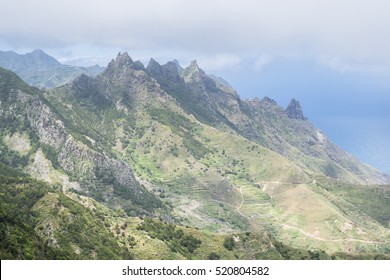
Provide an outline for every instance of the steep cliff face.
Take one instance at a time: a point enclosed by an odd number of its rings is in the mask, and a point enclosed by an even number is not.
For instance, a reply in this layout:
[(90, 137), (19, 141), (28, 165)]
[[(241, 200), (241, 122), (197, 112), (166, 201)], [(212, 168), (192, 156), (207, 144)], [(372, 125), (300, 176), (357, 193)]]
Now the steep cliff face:
[(376, 170), (368, 166), (361, 163), (351, 155), (345, 152), (327, 139), (323, 132), (316, 128), (304, 117), (302, 109), (297, 101), (293, 99), (287, 109), (285, 110), (273, 102), (266, 98), (261, 101), (257, 100), (249, 100), (245, 102), (245, 109), (252, 122), (251, 130), (247, 133), (246, 129), (242, 133), (258, 141), (265, 146), (287, 157), (309, 172), (313, 172), (337, 179), (343, 180), (355, 183), (386, 183), (388, 178)]
[[(55, 93), (45, 95), (66, 120), (66, 121), (87, 145), (93, 144), (87, 137), (97, 144), (91, 148), (108, 151), (105, 146), (113, 144), (115, 132), (108, 122), (113, 119), (113, 112), (119, 119), (121, 114), (132, 118), (132, 122), (145, 111), (153, 107), (167, 106), (173, 110), (183, 110), (200, 121), (218, 128), (224, 127), (234, 130), (243, 136), (287, 157), (306, 170), (332, 177), (359, 183), (384, 183), (388, 181), (387, 177), (360, 162), (340, 149), (326, 138), (323, 133), (311, 125), (304, 116), (300, 103), (293, 98), (285, 110), (270, 99), (242, 101), (232, 88), (205, 73), (194, 60), (186, 69), (179, 68), (177, 63), (171, 61), (162, 66), (152, 59), (146, 68), (139, 62), (134, 62), (127, 53), (119, 53), (116, 59), (112, 60), (105, 71), (96, 78), (92, 78), (83, 74), (67, 85), (55, 90)], [(70, 107), (66, 108), (60, 105), (60, 99), (65, 102), (73, 99), (80, 110), (74, 113)], [(46, 144), (53, 145), (51, 136), (41, 135)], [(42, 115), (47, 114), (47, 108), (42, 108)], [(75, 164), (63, 163), (70, 168)], [(5, 90), (2, 94), (6, 96), (10, 90)], [(36, 122), (35, 127), (43, 131)], [(99, 110), (106, 114), (103, 118)], [(42, 106), (36, 102), (34, 106)], [(5, 81), (3, 87), (7, 87)], [(180, 108), (175, 105), (176, 101)]]
[[(310, 124), (298, 102), (293, 100), (286, 110), (269, 98), (242, 101), (229, 84), (207, 75), (195, 62), (185, 69), (180, 69), (174, 61), (161, 66), (152, 59), (146, 68), (139, 62), (133, 61), (127, 53), (120, 53), (108, 66), (106, 70), (96, 77), (82, 75), (66, 85), (44, 92), (30, 87), (9, 71), (0, 70), (0, 161), (17, 168), (51, 184), (56, 193), (47, 195), (46, 206), (58, 205), (58, 192), (86, 206), (103, 204), (118, 211), (98, 215), (107, 217), (108, 227), (122, 236), (123, 244), (134, 243), (127, 233), (135, 232), (140, 240), (148, 240), (145, 244), (163, 246), (160, 241), (148, 239), (146, 233), (139, 234), (139, 229), (120, 230), (119, 217), (133, 216), (136, 224), (143, 223), (135, 217), (153, 216), (162, 220), (219, 234), (242, 232), (267, 232), (277, 239), (297, 247), (313, 248), (334, 252), (343, 251), (346, 242), (355, 241), (351, 247), (354, 252), (388, 252), (386, 221), (388, 220), (386, 205), (377, 211), (368, 211), (367, 205), (360, 202), (369, 198), (372, 205), (386, 203), (387, 186), (373, 186), (366, 188), (366, 184), (386, 182), (386, 176), (360, 163), (330, 142), (323, 133)], [(52, 241), (51, 228), (46, 221), (43, 232)], [(37, 215), (43, 215), (47, 221), (50, 215), (37, 210)], [(177, 256), (168, 247), (166, 256)], [(145, 249), (139, 245), (139, 251), (145, 253)], [(156, 249), (148, 247), (155, 255)], [(116, 223), (116, 229), (109, 224)]]
[[(177, 78), (171, 79), (179, 75), (178, 70), (165, 64), (161, 66), (153, 60), (147, 68), (148, 73), (153, 76), (165, 91), (175, 97), (183, 108), (202, 122), (205, 122), (218, 128), (224, 126), (237, 132), (243, 136), (256, 142), (288, 158), (309, 172), (320, 174), (357, 183), (388, 183), (388, 177), (370, 167), (360, 163), (359, 161), (330, 142), (322, 132), (311, 124), (304, 115), (300, 103), (293, 98), (285, 110), (277, 105), (275, 101), (267, 97), (262, 100), (257, 99), (242, 101), (234, 90), (208, 76), (194, 61), (186, 68), (180, 72), (181, 80)], [(168, 67), (173, 74), (168, 75), (166, 70)]]
[(207, 75), (198, 65), (196, 61), (192, 61), (190, 65), (179, 72), (179, 68), (175, 62), (169, 62), (164, 65), (159, 65), (156, 61), (151, 60), (146, 69), (147, 73), (153, 77), (159, 84), (164, 91), (176, 99), (180, 105), (187, 113), (191, 114), (201, 121), (208, 124), (217, 125), (223, 123), (229, 123), (229, 121), (224, 115), (223, 110), (226, 114), (229, 109), (231, 115), (238, 101), (238, 96), (234, 90), (224, 91), (220, 88), (227, 88)]
[[(58, 163), (58, 168), (79, 182), (80, 188), (76, 191), (85, 192), (91, 196), (101, 200), (112, 207), (123, 207), (129, 211), (133, 210), (149, 212), (155, 207), (160, 206), (160, 202), (135, 180), (132, 168), (124, 162), (113, 158), (100, 151), (96, 150), (90, 140), (71, 125), (67, 125), (66, 120), (44, 97), (33, 89), (31, 89), (20, 80), (2, 93), (6, 97), (0, 105), (0, 117), (3, 123), (7, 123), (7, 119), (15, 119), (16, 129), (23, 127), (24, 133), (33, 135), (37, 142), (33, 143), (36, 151), (43, 146), (46, 156)], [(13, 74), (7, 73), (6, 80), (19, 79)], [(10, 128), (2, 131), (2, 134), (8, 133)]]

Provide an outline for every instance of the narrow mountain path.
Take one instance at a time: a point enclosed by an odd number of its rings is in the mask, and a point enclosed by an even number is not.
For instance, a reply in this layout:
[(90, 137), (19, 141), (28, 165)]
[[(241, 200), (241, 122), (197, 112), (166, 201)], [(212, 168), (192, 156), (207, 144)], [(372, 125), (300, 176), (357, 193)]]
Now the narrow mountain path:
[[(259, 181), (259, 182), (263, 187), (263, 191), (266, 191), (267, 187), (268, 189), (269, 184), (277, 184), (300, 185), (305, 183), (296, 182), (292, 182), (282, 181), (277, 180), (279, 181)], [(314, 179), (311, 184), (316, 183), (316, 182)]]
[(367, 240), (356, 239), (352, 238), (338, 239), (327, 239), (320, 237), (314, 235), (306, 232), (294, 226), (289, 225), (285, 224), (282, 224), (283, 227), (286, 228), (297, 230), (301, 233), (310, 238), (315, 239), (320, 241), (333, 242), (340, 242), (344, 241), (357, 242), (373, 244), (382, 244), (387, 242), (382, 242)]
[(242, 199), (241, 203), (237, 208), (238, 213), (242, 216), (246, 218), (246, 217), (240, 210), (240, 209), (244, 203), (244, 197), (242, 191), (242, 189), (245, 187), (241, 186), (240, 189), (241, 199)]
[(312, 184), (316, 184), (316, 180), (313, 179), (312, 182), (308, 183), (297, 182), (281, 181), (277, 180), (279, 181), (259, 181), (260, 184), (286, 184), (295, 185), (299, 185), (306, 184), (304, 185)]

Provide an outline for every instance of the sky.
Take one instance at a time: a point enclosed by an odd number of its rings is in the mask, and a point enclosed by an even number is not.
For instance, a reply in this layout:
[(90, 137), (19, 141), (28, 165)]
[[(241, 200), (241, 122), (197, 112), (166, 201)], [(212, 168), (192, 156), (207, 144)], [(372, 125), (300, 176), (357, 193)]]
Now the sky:
[(364, 161), (390, 174), (390, 112), (390, 44), (390, 2), (382, 0), (244, 0), (236, 1), (204, 0), (190, 1), (168, 0), (164, 1), (98, 0), (69, 0), (65, 1), (47, 0), (1, 0), (0, 19), (0, 50), (14, 50), (23, 54), (39, 47), (65, 64), (88, 66), (98, 64), (104, 66), (120, 51), (127, 51), (132, 58), (146, 63), (151, 56), (161, 63), (177, 58), (184, 67), (194, 58), (206, 72), (216, 74), (226, 79), (238, 92), (242, 98), (269, 96), (285, 107), (292, 97), (300, 100), (306, 116), (335, 142)]

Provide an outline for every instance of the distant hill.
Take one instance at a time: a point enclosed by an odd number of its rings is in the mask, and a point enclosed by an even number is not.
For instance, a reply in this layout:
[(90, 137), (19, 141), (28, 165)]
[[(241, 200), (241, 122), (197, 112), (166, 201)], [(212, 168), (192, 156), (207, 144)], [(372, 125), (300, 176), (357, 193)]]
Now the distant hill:
[(53, 88), (65, 84), (80, 75), (85, 74), (95, 76), (103, 71), (105, 69), (97, 65), (88, 67), (82, 67), (63, 65), (54, 58), (50, 56), (38, 48), (30, 53), (22, 54), (18, 54), (13, 51), (0, 51), (0, 67), (8, 69), (18, 74), (24, 81), (33, 86), (41, 88)]

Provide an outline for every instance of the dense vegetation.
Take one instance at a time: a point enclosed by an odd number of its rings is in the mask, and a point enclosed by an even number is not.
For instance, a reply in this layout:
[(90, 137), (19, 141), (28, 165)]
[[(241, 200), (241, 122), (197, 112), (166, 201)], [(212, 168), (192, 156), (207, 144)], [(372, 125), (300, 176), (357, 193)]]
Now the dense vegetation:
[(94, 213), (46, 184), (31, 178), (7, 166), (0, 164), (0, 230), (1, 234), (0, 251), (1, 259), (124, 259), (131, 259), (132, 255), (127, 249), (119, 246), (116, 242), (112, 233), (107, 230), (102, 221), (96, 218)]
[[(390, 219), (389, 187), (376, 185), (365, 186), (358, 184), (383, 182), (384, 176), (352, 159), (332, 144), (304, 118), (290, 118), (288, 112), (269, 99), (242, 101), (235, 92), (210, 79), (195, 63), (181, 73), (171, 65), (145, 69), (123, 54), (110, 63), (106, 72), (96, 78), (82, 76), (67, 85), (45, 92), (30, 87), (9, 71), (0, 69), (0, 258), (21, 259), (299, 259), (384, 258), (390, 254), (388, 223)], [(291, 115), (303, 115), (301, 108)]]
[(191, 254), (198, 248), (201, 243), (201, 241), (190, 234), (185, 234), (182, 229), (177, 229), (176, 225), (167, 223), (160, 221), (154, 220), (150, 218), (146, 218), (142, 224), (137, 228), (147, 232), (151, 238), (157, 238), (165, 242), (173, 252), (178, 252), (187, 257), (191, 259)]
[(37, 93), (38, 91), (32, 88), (28, 85), (25, 82), (12, 72), (3, 68), (0, 67), (0, 95), (1, 99), (8, 100), (9, 94), (13, 89), (17, 88), (22, 90), (26, 92), (32, 92)]

